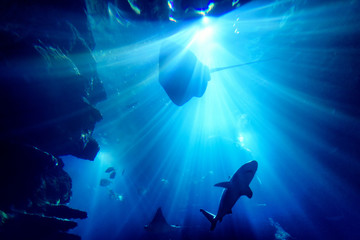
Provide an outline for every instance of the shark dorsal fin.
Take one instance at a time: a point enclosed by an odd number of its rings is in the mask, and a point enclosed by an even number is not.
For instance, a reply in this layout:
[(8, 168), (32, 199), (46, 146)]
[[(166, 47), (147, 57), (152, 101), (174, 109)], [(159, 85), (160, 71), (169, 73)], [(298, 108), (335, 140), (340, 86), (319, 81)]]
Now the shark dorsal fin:
[(231, 183), (229, 182), (221, 182), (214, 185), (214, 186), (218, 187), (229, 188), (231, 187)]
[(251, 199), (253, 195), (253, 193), (249, 186), (246, 188), (246, 190), (244, 194), (246, 196)]

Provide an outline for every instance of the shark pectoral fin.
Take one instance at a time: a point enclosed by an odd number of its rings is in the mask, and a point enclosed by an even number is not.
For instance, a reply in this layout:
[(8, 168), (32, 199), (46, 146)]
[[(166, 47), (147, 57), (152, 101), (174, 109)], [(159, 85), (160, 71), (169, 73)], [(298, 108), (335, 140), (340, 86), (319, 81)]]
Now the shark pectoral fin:
[(253, 193), (249, 186), (248, 186), (245, 193), (246, 196), (251, 199), (253, 195)]
[(221, 182), (214, 185), (214, 186), (218, 187), (229, 188), (231, 187), (231, 183), (229, 182)]

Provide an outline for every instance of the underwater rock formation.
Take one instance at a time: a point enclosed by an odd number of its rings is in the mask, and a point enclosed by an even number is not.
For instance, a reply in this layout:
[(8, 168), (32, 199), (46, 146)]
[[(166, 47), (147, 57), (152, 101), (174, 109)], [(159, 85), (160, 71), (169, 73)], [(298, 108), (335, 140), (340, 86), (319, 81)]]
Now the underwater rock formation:
[[(1, 239), (45, 239), (61, 239), (65, 240), (80, 239), (80, 237), (76, 235), (66, 233), (65, 231), (72, 229), (77, 226), (77, 223), (69, 220), (52, 217), (49, 217), (36, 214), (21, 213), (17, 213), (14, 217), (10, 217), (5, 220), (3, 231), (0, 232)], [(21, 231), (18, 230), (21, 229)]]
[(86, 212), (75, 209), (73, 209), (65, 205), (51, 205), (47, 204), (44, 210), (44, 214), (47, 216), (52, 217), (70, 219), (83, 219), (87, 218), (87, 214)]
[(70, 229), (76, 227), (77, 223), (67, 219), (82, 219), (87, 217), (87, 213), (63, 205), (70, 201), (72, 184), (70, 176), (63, 170), (63, 163), (59, 157), (63, 155), (72, 155), (83, 159), (94, 160), (99, 150), (99, 144), (91, 137), (96, 123), (102, 119), (101, 114), (93, 105), (106, 98), (105, 91), (97, 73), (95, 60), (91, 52), (96, 45), (88, 25), (85, 0), (57, 0), (53, 1), (37, 0), (32, 1), (18, 0), (6, 0), (0, 2), (0, 107), (1, 111), (0, 126), (0, 239), (81, 239), (79, 237), (65, 232)]
[(0, 142), (0, 187), (2, 196), (0, 199), (0, 209), (6, 212), (12, 209), (23, 209), (29, 212), (36, 212), (40, 210), (47, 204), (64, 204), (69, 202), (71, 195), (71, 189), (72, 185), (70, 176), (63, 170), (63, 163), (60, 159), (55, 157), (32, 146), (27, 146), (2, 142)]
[[(82, 219), (87, 217), (86, 212), (70, 208), (62, 204), (69, 203), (71, 195), (71, 178), (63, 169), (63, 162), (50, 154), (42, 151), (35, 147), (2, 142), (0, 144), (0, 188), (2, 196), (0, 199), (0, 206), (2, 218), (0, 226), (0, 238), (3, 239), (21, 239), (21, 236), (31, 236), (31, 239), (71, 239), (73, 238), (63, 238), (68, 235), (62, 232), (75, 227), (77, 223), (66, 220), (72, 218), (77, 218)], [(63, 237), (57, 238), (58, 234)], [(13, 237), (19, 235), (19, 238)], [(21, 229), (20, 233), (17, 229)]]
[(101, 121), (101, 114), (91, 105), (106, 98), (105, 92), (96, 70), (96, 64), (91, 52), (95, 45), (91, 32), (88, 27), (85, 1), (50, 1), (36, 0), (30, 2), (18, 0), (16, 1), (5, 1), (0, 4), (0, 40), (0, 93), (1, 97), (0, 106), (3, 116), (0, 120), (1, 139), (11, 140), (36, 146), (57, 156), (70, 154), (80, 158), (93, 160), (99, 149), (98, 145), (91, 136), (96, 122)]
[(2, 117), (0, 123), (1, 139), (11, 140), (15, 142), (20, 142), (36, 146), (57, 156), (70, 154), (85, 159), (93, 160), (99, 149), (98, 145), (91, 136), (96, 122), (100, 121), (102, 117), (98, 110), (93, 107), (87, 97), (90, 93), (87, 89), (87, 85), (91, 85), (92, 80), (84, 77), (71, 58), (65, 54), (59, 49), (39, 43), (32, 43), (25, 39), (19, 39), (14, 33), (1, 31), (0, 36), (2, 42), (0, 49), (0, 76), (1, 80), (0, 86)]

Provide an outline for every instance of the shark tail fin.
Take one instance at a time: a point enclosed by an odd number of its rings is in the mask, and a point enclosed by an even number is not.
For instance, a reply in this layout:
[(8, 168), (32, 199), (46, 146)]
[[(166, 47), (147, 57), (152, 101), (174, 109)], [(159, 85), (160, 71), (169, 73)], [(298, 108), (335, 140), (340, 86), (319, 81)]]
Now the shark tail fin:
[(200, 212), (203, 213), (204, 216), (210, 221), (211, 225), (210, 230), (212, 231), (214, 230), (216, 226), (217, 220), (214, 214), (211, 213), (205, 210), (201, 209), (200, 208)]

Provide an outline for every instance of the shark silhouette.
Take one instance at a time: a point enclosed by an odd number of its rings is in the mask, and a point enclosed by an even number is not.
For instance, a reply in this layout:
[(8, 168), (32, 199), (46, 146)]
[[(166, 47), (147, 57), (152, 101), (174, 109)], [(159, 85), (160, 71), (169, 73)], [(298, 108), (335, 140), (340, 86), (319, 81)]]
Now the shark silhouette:
[(211, 225), (210, 229), (211, 231), (215, 229), (217, 221), (221, 222), (224, 216), (232, 213), (232, 208), (239, 198), (243, 195), (247, 196), (248, 198), (252, 198), (253, 194), (251, 189), (250, 189), (249, 185), (253, 178), (256, 172), (258, 167), (258, 163), (256, 161), (252, 161), (245, 164), (238, 169), (228, 182), (221, 182), (213, 185), (217, 187), (221, 187), (225, 188), (222, 194), (218, 211), (216, 216), (210, 212), (200, 209), (200, 212), (202, 212), (206, 218), (210, 221)]
[(169, 225), (165, 219), (162, 212), (161, 208), (160, 206), (157, 210), (155, 215), (153, 219), (149, 224), (144, 226), (145, 230), (155, 233), (166, 233), (178, 228), (182, 228), (180, 226), (174, 225)]

